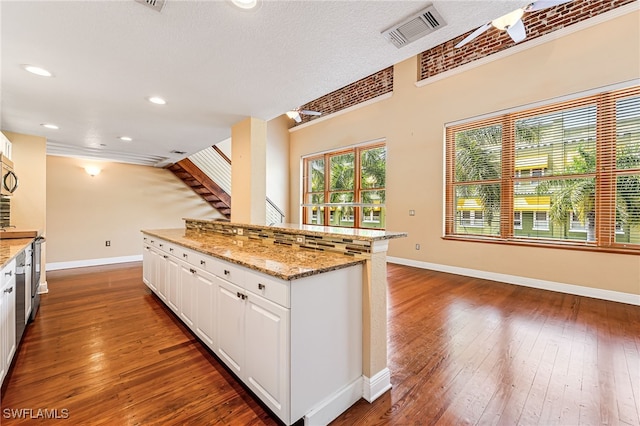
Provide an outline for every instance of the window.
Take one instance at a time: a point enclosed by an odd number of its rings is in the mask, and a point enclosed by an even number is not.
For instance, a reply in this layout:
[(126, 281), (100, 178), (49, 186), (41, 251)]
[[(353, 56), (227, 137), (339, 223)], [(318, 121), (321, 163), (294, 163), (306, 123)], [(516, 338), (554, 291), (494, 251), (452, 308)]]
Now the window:
[(383, 143), (327, 153), (317, 156), (304, 158), (304, 176), (303, 223), (321, 225), (345, 227), (385, 229), (386, 147)]
[(549, 230), (549, 226), (548, 213), (545, 211), (535, 211), (534, 214), (533, 224), (532, 229), (535, 230)]
[(578, 247), (603, 248), (610, 250), (640, 250), (640, 86), (635, 86), (560, 103), (547, 105), (447, 127), (445, 213), (445, 237), (469, 239), (492, 239), (506, 242), (515, 241), (538, 244), (573, 243)]
[(514, 229), (518, 229), (518, 230), (522, 229), (522, 212), (520, 211), (515, 211), (514, 214)]
[(472, 227), (483, 227), (484, 223), (484, 215), (482, 210), (474, 210), (472, 211), (462, 211), (461, 216), (460, 225), (463, 227), (467, 226)]

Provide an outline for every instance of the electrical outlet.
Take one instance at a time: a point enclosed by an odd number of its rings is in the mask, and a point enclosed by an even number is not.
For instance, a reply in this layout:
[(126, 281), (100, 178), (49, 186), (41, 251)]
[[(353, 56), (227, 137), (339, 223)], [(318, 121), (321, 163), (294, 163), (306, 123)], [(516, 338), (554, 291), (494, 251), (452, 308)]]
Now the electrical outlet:
[(296, 236), (296, 243), (302, 245), (306, 244), (305, 243), (305, 236), (301, 236)]
[(105, 246), (108, 247), (110, 247), (111, 243), (110, 244), (110, 240), (106, 240), (105, 242)]
[(410, 211), (409, 209), (409, 216), (415, 216), (415, 210), (411, 209)]
[(243, 230), (244, 232), (243, 228), (238, 228), (237, 231), (237, 235), (241, 236), (244, 234)]
[(416, 250), (420, 250), (420, 244), (416, 244), (415, 247)]

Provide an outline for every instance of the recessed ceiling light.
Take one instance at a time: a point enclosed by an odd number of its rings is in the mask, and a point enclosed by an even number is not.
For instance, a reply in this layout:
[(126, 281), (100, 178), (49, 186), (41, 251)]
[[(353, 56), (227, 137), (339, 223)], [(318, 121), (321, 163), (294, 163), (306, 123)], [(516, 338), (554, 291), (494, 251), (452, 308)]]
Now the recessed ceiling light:
[(57, 130), (60, 128), (57, 125), (49, 123), (44, 123), (40, 125), (42, 126), (49, 129)]
[(127, 136), (122, 136), (118, 138), (123, 141), (128, 142), (132, 141), (132, 138)]
[(21, 66), (27, 71), (33, 74), (40, 76), (48, 77), (52, 77), (53, 75), (51, 72), (43, 68), (37, 66), (25, 64)]
[(155, 96), (153, 96), (148, 98), (148, 101), (155, 104), (161, 105), (165, 105), (166, 103), (166, 101), (162, 98)]
[(255, 8), (258, 4), (258, 0), (231, 0), (234, 5), (242, 9), (251, 9)]

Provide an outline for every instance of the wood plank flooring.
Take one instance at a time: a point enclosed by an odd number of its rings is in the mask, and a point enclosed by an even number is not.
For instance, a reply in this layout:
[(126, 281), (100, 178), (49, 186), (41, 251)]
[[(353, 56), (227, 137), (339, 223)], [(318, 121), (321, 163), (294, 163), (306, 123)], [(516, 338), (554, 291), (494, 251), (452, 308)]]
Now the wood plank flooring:
[[(371, 404), (361, 400), (335, 420), (333, 425), (458, 425), (462, 424), (539, 425), (640, 425), (640, 307), (389, 264), (389, 365), (393, 389)], [(48, 272), (49, 294), (43, 296), (37, 320), (28, 327), (14, 365), (3, 387), (0, 417), (1, 425), (34, 424), (115, 425), (274, 425), (279, 423), (203, 346), (142, 283), (140, 263)], [(35, 418), (39, 416), (65, 417), (69, 420)]]

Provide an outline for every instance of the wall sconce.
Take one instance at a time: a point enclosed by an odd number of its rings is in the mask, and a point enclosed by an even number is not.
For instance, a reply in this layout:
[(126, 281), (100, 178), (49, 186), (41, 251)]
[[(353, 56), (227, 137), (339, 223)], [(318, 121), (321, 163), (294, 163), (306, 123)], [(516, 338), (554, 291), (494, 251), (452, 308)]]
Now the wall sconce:
[(85, 169), (86, 173), (93, 177), (97, 175), (101, 172), (101, 169), (99, 167), (95, 166), (87, 166), (83, 169)]

